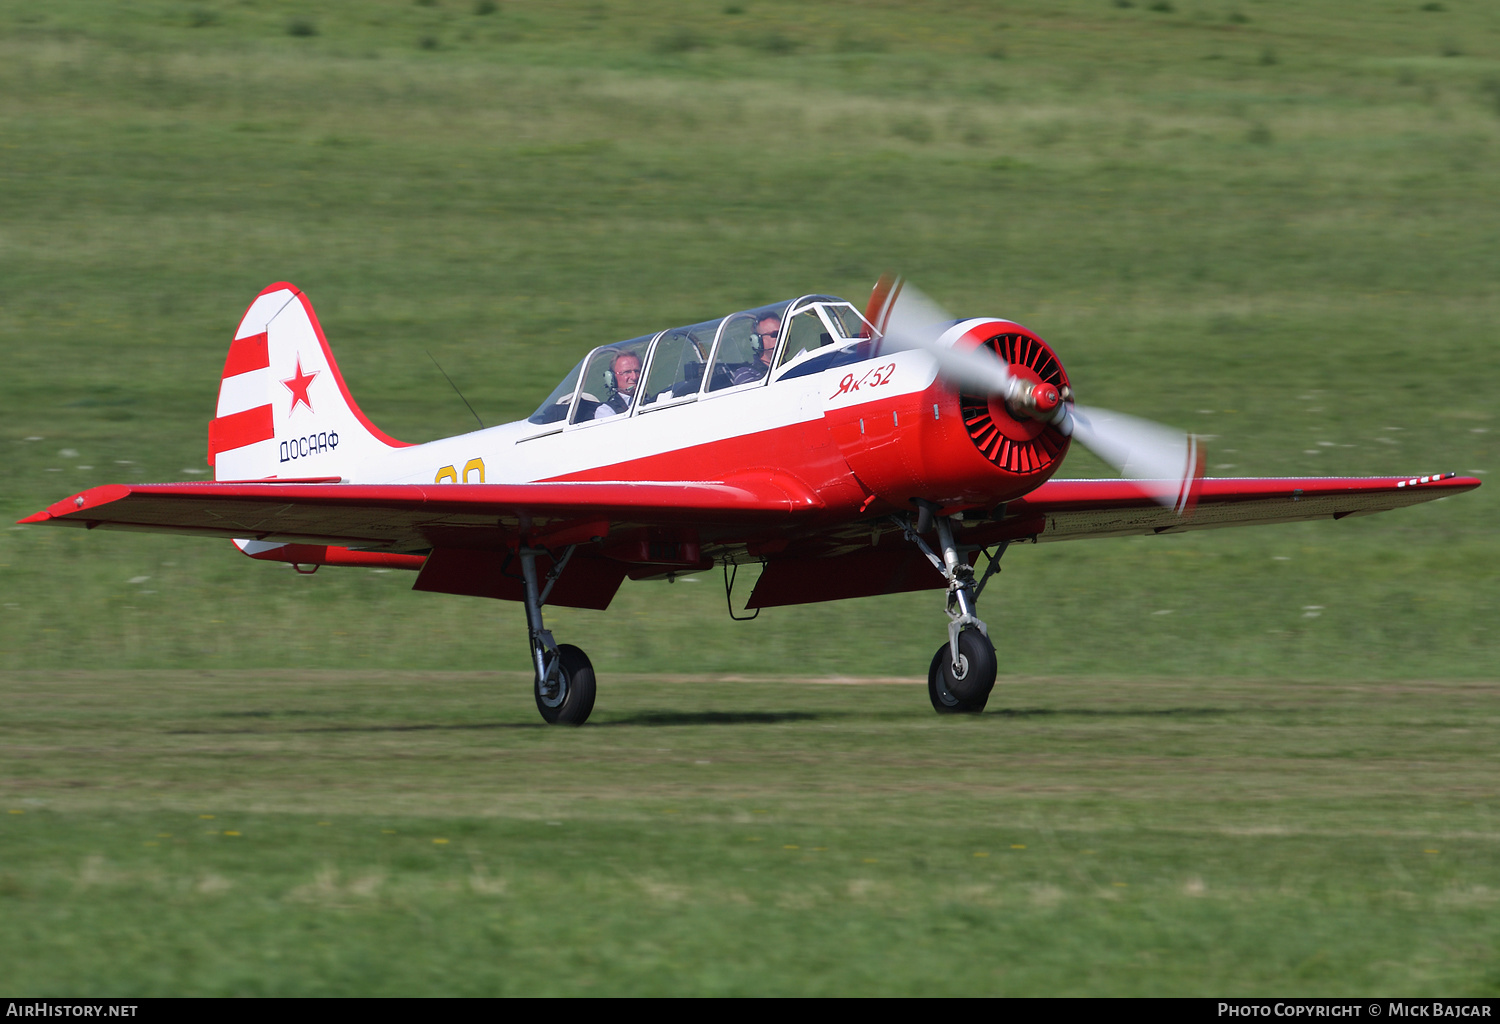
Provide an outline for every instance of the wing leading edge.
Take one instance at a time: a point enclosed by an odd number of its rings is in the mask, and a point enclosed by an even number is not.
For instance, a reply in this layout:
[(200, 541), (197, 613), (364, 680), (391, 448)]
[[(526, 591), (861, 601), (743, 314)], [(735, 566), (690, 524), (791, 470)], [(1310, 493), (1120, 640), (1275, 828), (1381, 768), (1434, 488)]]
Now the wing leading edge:
[(252, 539), (261, 542), (333, 544), (383, 551), (413, 551), (446, 546), (485, 548), (507, 547), (523, 536), (542, 544), (546, 535), (584, 522), (612, 525), (751, 525), (822, 508), (815, 494), (778, 474), (721, 481), (598, 482), (556, 482), (513, 484), (374, 485), (311, 483), (184, 483), (100, 486), (71, 497), (19, 522)]

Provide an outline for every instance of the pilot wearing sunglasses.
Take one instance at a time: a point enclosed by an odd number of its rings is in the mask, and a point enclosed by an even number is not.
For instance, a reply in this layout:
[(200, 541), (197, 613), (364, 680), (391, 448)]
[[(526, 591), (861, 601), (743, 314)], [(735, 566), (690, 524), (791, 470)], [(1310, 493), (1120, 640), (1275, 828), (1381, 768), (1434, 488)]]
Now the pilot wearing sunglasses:
[(732, 383), (736, 385), (758, 380), (765, 376), (769, 371), (776, 347), (781, 325), (780, 318), (772, 314), (756, 321), (754, 328), (754, 336), (757, 347), (756, 357), (751, 363), (736, 370), (732, 378)]

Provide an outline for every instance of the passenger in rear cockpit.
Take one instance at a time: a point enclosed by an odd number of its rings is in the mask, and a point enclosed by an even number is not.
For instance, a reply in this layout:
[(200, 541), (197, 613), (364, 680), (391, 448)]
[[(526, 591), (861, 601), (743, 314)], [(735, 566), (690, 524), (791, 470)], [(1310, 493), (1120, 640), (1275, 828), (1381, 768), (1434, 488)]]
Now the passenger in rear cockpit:
[(627, 411), (632, 401), (640, 379), (641, 361), (636, 355), (627, 352), (617, 355), (613, 360), (607, 382), (614, 392), (609, 399), (600, 404), (594, 414), (594, 419), (603, 419)]

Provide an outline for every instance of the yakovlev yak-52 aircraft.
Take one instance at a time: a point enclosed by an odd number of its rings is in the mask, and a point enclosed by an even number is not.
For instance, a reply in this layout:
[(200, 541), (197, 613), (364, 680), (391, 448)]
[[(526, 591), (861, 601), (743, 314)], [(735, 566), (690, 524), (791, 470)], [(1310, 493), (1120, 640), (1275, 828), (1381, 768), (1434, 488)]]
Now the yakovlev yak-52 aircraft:
[[(304, 573), (325, 565), (416, 569), (415, 589), (523, 601), (533, 656), (535, 703), (546, 722), (582, 724), (593, 710), (596, 688), (592, 665), (581, 649), (556, 642), (541, 617), (544, 604), (606, 609), (624, 579), (660, 579), (722, 567), (728, 598), (738, 565), (762, 564), (747, 610), (931, 588), (945, 590), (949, 635), (929, 665), (929, 699), (938, 712), (982, 711), (996, 678), (997, 654), (975, 604), (1009, 544), (1360, 516), (1470, 490), (1481, 482), (1449, 473), (1379, 478), (1205, 479), (1196, 438), (1139, 419), (1075, 404), (1067, 373), (1050, 347), (1026, 327), (1001, 318), (954, 319), (901, 281), (882, 278), (865, 311), (830, 295), (810, 295), (598, 347), (581, 359), (528, 419), (414, 446), (389, 438), (364, 417), (345, 385), (308, 298), (289, 283), (271, 284), (251, 303), (231, 343), (207, 440), (216, 482), (99, 486), (62, 501), (21, 522), (227, 537), (252, 558), (289, 562)], [(1051, 479), (1075, 440), (1121, 471), (1126, 479)]]

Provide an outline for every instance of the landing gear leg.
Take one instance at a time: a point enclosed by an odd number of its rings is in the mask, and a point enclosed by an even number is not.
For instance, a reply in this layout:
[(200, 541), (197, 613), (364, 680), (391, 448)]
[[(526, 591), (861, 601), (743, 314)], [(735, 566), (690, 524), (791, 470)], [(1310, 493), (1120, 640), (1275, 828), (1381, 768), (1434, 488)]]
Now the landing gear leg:
[(550, 631), (544, 628), (541, 610), (554, 582), (573, 553), (572, 546), (549, 575), (546, 589), (539, 590), (535, 561), (538, 549), (523, 546), (520, 551), (525, 587), (525, 609), (534, 669), (534, 693), (538, 710), (548, 724), (581, 725), (587, 720), (595, 702), (596, 687), (593, 667), (584, 652), (573, 645), (557, 645)]
[(978, 713), (984, 709), (996, 678), (997, 658), (986, 625), (977, 615), (977, 593), (997, 565), (999, 552), (992, 559), (984, 580), (976, 587), (973, 569), (959, 553), (953, 537), (950, 517), (931, 516), (931, 511), (924, 508), (921, 520), (934, 519), (941, 548), (941, 557), (934, 553), (908, 521), (900, 521), (908, 538), (918, 545), (949, 582), (945, 609), (949, 619), (949, 641), (936, 651), (929, 669), (929, 696), (934, 709), (940, 713)]

